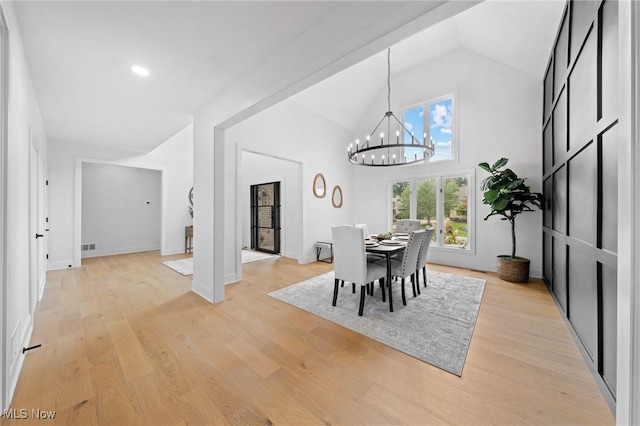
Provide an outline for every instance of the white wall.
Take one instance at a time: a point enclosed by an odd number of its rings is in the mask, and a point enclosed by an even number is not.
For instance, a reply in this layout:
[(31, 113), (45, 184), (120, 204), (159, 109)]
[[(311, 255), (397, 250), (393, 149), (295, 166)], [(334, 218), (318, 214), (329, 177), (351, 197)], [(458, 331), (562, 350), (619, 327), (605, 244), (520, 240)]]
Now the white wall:
[(11, 2), (1, 2), (9, 31), (9, 85), (7, 167), (7, 188), (6, 199), (7, 211), (6, 244), (5, 299), (3, 303), (4, 327), (3, 356), (6, 367), (4, 379), (8, 385), (3, 393), (2, 408), (6, 408), (12, 396), (24, 358), (21, 349), (28, 345), (32, 328), (32, 313), (29, 309), (29, 245), (30, 239), (29, 216), (29, 154), (30, 146), (29, 133), (30, 131), (36, 144), (36, 148), (42, 158), (47, 159), (47, 139), (31, 79), (13, 6)]
[[(350, 140), (351, 134), (341, 126), (329, 121), (290, 101), (284, 101), (231, 128), (226, 132), (227, 147), (226, 152), (226, 187), (230, 188), (225, 195), (225, 246), (232, 247), (238, 252), (242, 244), (242, 223), (237, 222), (236, 192), (237, 184), (235, 176), (238, 152), (245, 150), (259, 153), (299, 163), (302, 171), (300, 199), (302, 200), (301, 235), (291, 236), (300, 238), (301, 255), (299, 259), (300, 264), (315, 261), (315, 241), (331, 237), (331, 226), (352, 222), (353, 200), (351, 196), (351, 170), (344, 154), (344, 146)], [(312, 190), (313, 179), (316, 173), (323, 173), (327, 182), (328, 192), (327, 196), (321, 199), (314, 197)], [(344, 202), (342, 208), (337, 209), (332, 206), (330, 195), (335, 184), (342, 187)], [(237, 270), (237, 261), (227, 256), (225, 263), (225, 272), (227, 276)], [(245, 165), (240, 160), (240, 168), (244, 171)]]
[(160, 250), (161, 220), (161, 188), (162, 172), (155, 170), (106, 164), (84, 162), (82, 166), (82, 222), (81, 245), (89, 246), (89, 250), (83, 250), (81, 254), (83, 258), (116, 254), (156, 250)]
[(81, 200), (80, 189), (82, 162), (95, 162), (161, 170), (163, 178), (162, 189), (161, 254), (166, 255), (184, 252), (184, 227), (193, 224), (188, 212), (188, 193), (193, 184), (193, 127), (188, 126), (154, 150), (146, 155), (82, 144), (50, 140), (49, 165), (50, 258), (49, 269), (57, 269), (76, 266), (80, 266)]
[(298, 163), (249, 152), (242, 152), (242, 167), (239, 171), (241, 186), (239, 193), (242, 210), (242, 247), (250, 247), (251, 243), (250, 198), (250, 189), (251, 185), (274, 182), (280, 182), (281, 255), (298, 260), (300, 255), (302, 201), (300, 195), (302, 190), (301, 185), (301, 165)]
[[(487, 173), (476, 167), (478, 163), (485, 161), (491, 164), (502, 156), (509, 159), (509, 167), (522, 177), (526, 177), (533, 191), (541, 192), (542, 153), (540, 135), (541, 129), (542, 82), (524, 73), (466, 49), (461, 49), (392, 76), (391, 87), (392, 110), (398, 114), (402, 108), (457, 90), (456, 118), (458, 125), (459, 163), (423, 164), (403, 167), (377, 168), (358, 167), (354, 169), (353, 205), (355, 221), (368, 223), (372, 232), (390, 228), (390, 210), (389, 197), (391, 181), (410, 178), (475, 170), (475, 201), (475, 222), (471, 224), (475, 229), (476, 242), (474, 254), (434, 248), (429, 251), (429, 262), (495, 271), (495, 255), (511, 253), (510, 227), (503, 221), (493, 218), (485, 222), (483, 218), (489, 211), (477, 186)], [(517, 255), (531, 259), (531, 276), (542, 277), (542, 245), (541, 240), (542, 212), (522, 214), (517, 220)], [(386, 102), (386, 89), (372, 105), (352, 139), (364, 137), (382, 116)]]

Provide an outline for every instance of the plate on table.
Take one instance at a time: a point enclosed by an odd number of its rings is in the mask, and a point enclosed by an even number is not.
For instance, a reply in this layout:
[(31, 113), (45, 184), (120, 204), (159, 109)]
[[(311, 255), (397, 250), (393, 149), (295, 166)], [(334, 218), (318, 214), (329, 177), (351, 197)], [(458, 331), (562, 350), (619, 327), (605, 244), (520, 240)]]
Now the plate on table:
[(380, 242), (380, 244), (394, 246), (400, 245), (404, 245), (405, 243), (401, 241), (395, 240), (384, 240)]
[(409, 235), (408, 233), (395, 233), (394, 236), (399, 237), (407, 237), (408, 239)]
[(374, 241), (365, 241), (365, 246), (366, 248), (377, 247), (379, 245), (378, 242)]
[(402, 241), (407, 241), (409, 240), (409, 236), (407, 235), (396, 235), (396, 239)]

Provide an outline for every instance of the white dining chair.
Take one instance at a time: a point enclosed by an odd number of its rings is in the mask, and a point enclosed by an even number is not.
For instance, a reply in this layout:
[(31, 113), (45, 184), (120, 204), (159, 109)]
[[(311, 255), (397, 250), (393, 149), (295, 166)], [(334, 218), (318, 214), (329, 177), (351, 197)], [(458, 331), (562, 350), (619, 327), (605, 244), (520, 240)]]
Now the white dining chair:
[(435, 230), (434, 228), (427, 228), (425, 234), (422, 244), (420, 248), (416, 268), (416, 285), (418, 294), (420, 294), (419, 280), (420, 274), (421, 269), (423, 274), (424, 287), (427, 287), (427, 279), (426, 266), (428, 250)]
[(364, 237), (364, 239), (366, 239), (370, 236), (367, 224), (362, 223), (360, 224), (356, 224), (353, 226), (363, 229)]
[(340, 286), (340, 281), (345, 281), (350, 282), (361, 287), (360, 301), (358, 315), (362, 317), (364, 307), (366, 287), (370, 283), (379, 280), (382, 291), (384, 291), (384, 281), (387, 273), (385, 265), (367, 261), (364, 243), (364, 232), (362, 228), (349, 225), (340, 226), (332, 227), (332, 234), (334, 254), (334, 272), (335, 278), (333, 300), (332, 305), (336, 306), (338, 293)]
[[(384, 255), (380, 255), (372, 253), (367, 253), (367, 262), (378, 262), (384, 259), (385, 257)], [(355, 224), (354, 226), (362, 229), (364, 233), (364, 239), (368, 239), (370, 236), (367, 224)]]
[(420, 221), (411, 219), (401, 219), (396, 221), (396, 226), (395, 233), (409, 233), (413, 231), (420, 230)]
[(401, 288), (403, 305), (406, 305), (405, 285), (405, 278), (410, 277), (411, 279), (414, 297), (417, 297), (416, 284), (416, 266), (421, 245), (426, 234), (425, 230), (420, 230), (416, 231), (412, 231), (409, 235), (409, 238), (401, 260), (391, 258), (391, 276), (401, 279)]

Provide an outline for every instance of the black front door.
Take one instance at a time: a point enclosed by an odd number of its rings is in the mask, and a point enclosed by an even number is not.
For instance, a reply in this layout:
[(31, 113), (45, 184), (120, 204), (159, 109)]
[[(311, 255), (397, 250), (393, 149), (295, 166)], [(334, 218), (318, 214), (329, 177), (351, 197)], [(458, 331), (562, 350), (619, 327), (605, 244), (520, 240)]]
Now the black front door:
[(278, 254), (280, 253), (280, 182), (272, 182), (251, 186), (251, 248), (255, 250)]

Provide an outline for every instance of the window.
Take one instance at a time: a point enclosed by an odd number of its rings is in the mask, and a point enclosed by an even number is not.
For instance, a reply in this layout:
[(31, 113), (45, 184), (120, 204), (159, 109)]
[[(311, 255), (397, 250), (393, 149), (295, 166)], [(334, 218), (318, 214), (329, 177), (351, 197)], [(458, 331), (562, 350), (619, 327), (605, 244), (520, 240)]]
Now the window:
[[(411, 133), (405, 131), (404, 136), (404, 143), (410, 143), (412, 139), (412, 135), (421, 142), (424, 136), (424, 106), (418, 106), (405, 111), (403, 117), (404, 125)], [(412, 159), (416, 154), (421, 157), (424, 156), (420, 148), (405, 148), (405, 156)]]
[(392, 195), (392, 220), (393, 224), (392, 229), (395, 229), (396, 221), (400, 219), (409, 219), (410, 215), (410, 181), (404, 181), (402, 182), (396, 182), (393, 184)]
[(392, 182), (392, 220), (391, 229), (395, 230), (397, 219), (416, 219), (420, 221), (422, 229), (435, 228), (432, 241), (432, 246), (450, 249), (460, 249), (471, 251), (473, 234), (471, 227), (473, 222), (472, 217), (468, 207), (473, 205), (471, 198), (473, 192), (468, 189), (473, 186), (473, 172), (461, 174), (421, 178), (396, 182)]
[(437, 221), (437, 185), (436, 178), (422, 180), (417, 182), (416, 201), (416, 219), (420, 220), (422, 225), (423, 223), (425, 228), (435, 228), (436, 230), (432, 237), (432, 243), (437, 241), (438, 228)]
[(443, 239), (443, 245), (466, 248), (468, 245), (468, 235), (469, 223), (467, 211), (467, 202), (469, 193), (468, 188), (468, 178), (464, 176), (443, 178), (443, 204), (444, 208)]
[[(403, 119), (405, 127), (419, 140), (425, 139), (433, 142), (435, 150), (434, 154), (429, 160), (430, 162), (454, 160), (455, 156), (454, 143), (455, 139), (454, 118), (454, 95), (450, 94), (442, 97), (430, 100), (422, 104), (405, 109), (403, 113)], [(414, 155), (414, 148), (406, 148), (405, 155), (410, 156)], [(411, 135), (405, 131), (404, 139), (407, 144), (411, 139)]]

